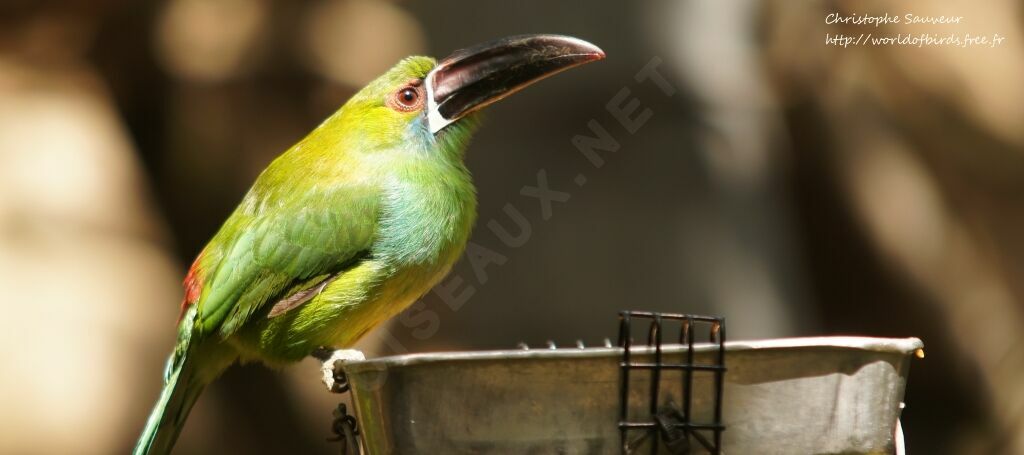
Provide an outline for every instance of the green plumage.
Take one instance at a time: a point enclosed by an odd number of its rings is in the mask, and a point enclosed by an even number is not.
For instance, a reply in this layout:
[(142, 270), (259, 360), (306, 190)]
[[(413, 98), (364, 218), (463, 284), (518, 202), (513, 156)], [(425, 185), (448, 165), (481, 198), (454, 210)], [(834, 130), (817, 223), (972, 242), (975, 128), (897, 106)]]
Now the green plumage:
[[(461, 156), (476, 122), (468, 116), (436, 135), (430, 133), (420, 112), (403, 112), (389, 107), (385, 99), (410, 81), (424, 78), (436, 62), (428, 57), (410, 57), (364, 88), (310, 134), (274, 161), (259, 177), (245, 198), (200, 254), (186, 282), (189, 292), (179, 331), (178, 344), (168, 364), (165, 387), (134, 453), (168, 453), (199, 391), (236, 360), (256, 360), (275, 365), (301, 360), (319, 346), (348, 347), (379, 323), (404, 309), (445, 275), (462, 252), (475, 219), (475, 192)], [(275, 305), (303, 291), (310, 291), (308, 300), (271, 317)]]
[(276, 160), (260, 175), (241, 203), (198, 256), (187, 276), (177, 343), (166, 367), (164, 387), (134, 451), (135, 455), (168, 454), (201, 390), (235, 361), (257, 361), (274, 366), (299, 361), (320, 347), (347, 348), (384, 320), (400, 312), (445, 276), (463, 251), (476, 216), (475, 192), (462, 158), (476, 124), (475, 112), (543, 78), (581, 64), (605, 58), (602, 50), (582, 40), (561, 35), (523, 35), (500, 39), (457, 51), (439, 63), (428, 57), (409, 57), (354, 95), (344, 106)]

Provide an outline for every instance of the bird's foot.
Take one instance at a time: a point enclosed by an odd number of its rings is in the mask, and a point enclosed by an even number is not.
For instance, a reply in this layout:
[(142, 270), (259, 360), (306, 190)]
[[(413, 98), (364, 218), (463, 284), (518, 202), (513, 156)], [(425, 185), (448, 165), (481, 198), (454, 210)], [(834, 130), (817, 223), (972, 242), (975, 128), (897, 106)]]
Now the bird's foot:
[(322, 362), (321, 370), (322, 372), (322, 380), (330, 392), (335, 393), (343, 393), (348, 390), (349, 386), (343, 368), (344, 364), (348, 362), (365, 360), (365, 356), (360, 350), (346, 349), (333, 350), (329, 348), (322, 347), (314, 351), (312, 355)]

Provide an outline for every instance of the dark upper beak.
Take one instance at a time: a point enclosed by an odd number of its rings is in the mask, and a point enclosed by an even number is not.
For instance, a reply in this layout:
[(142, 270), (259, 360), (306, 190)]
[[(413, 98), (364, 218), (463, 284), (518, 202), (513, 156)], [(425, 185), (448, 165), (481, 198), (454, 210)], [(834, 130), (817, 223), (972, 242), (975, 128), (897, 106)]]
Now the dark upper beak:
[(459, 50), (441, 61), (426, 77), (428, 118), (431, 132), (435, 133), (449, 124), (470, 113), (497, 101), (539, 80), (573, 67), (604, 58), (606, 53), (591, 43), (573, 37), (557, 35), (521, 35), (503, 38), (466, 49)]

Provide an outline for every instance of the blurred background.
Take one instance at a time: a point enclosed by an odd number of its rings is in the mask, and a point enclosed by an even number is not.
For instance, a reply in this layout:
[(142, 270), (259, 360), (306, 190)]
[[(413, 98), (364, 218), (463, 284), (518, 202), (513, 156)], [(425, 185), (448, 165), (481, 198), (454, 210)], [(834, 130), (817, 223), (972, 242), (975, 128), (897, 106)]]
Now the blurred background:
[[(843, 334), (923, 338), (928, 356), (913, 364), (903, 421), (911, 454), (1024, 454), (1024, 203), (1024, 57), (1021, 2), (702, 0), (630, 2), (498, 2), (330, 0), (5, 1), (0, 4), (0, 304), (0, 453), (127, 453), (159, 391), (162, 365), (172, 344), (184, 270), (265, 165), (341, 105), (355, 90), (408, 54), (447, 55), (452, 50), (504, 35), (543, 32), (576, 35), (604, 47), (609, 59), (559, 76), (492, 107), (467, 157), (481, 196), (479, 221), (472, 240), (489, 264), (478, 268), (463, 260), (443, 287), (361, 343), (370, 355), (445, 350), (512, 348), (519, 342), (598, 343), (615, 334), (618, 309), (641, 309), (725, 315), (732, 339)], [(178, 453), (333, 453), (338, 448), (325, 442), (336, 397), (324, 391), (315, 361), (280, 372), (249, 365), (234, 368), (206, 391), (184, 431)], [(1007, 41), (995, 48), (825, 46), (825, 34), (866, 32), (1002, 34)], [(956, 26), (889, 25), (880, 30), (824, 24), (828, 12), (965, 16)], [(620, 144), (598, 167), (575, 148), (574, 136), (593, 136), (594, 121)], [(570, 197), (545, 215), (536, 199), (519, 194), (525, 186), (537, 186), (538, 174)], [(606, 109), (634, 100), (639, 121), (630, 132)], [(636, 76), (651, 64), (665, 81)]]

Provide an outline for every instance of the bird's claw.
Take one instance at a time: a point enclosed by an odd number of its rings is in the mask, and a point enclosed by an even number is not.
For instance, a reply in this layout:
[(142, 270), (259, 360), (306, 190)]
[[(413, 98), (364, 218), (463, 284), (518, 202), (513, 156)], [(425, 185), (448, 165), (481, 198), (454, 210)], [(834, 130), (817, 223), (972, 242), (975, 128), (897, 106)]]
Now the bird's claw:
[(322, 380), (330, 392), (335, 393), (343, 393), (347, 391), (349, 387), (343, 368), (344, 364), (349, 362), (365, 360), (365, 356), (360, 350), (346, 349), (332, 350), (325, 348), (320, 348), (312, 354), (321, 361)]

